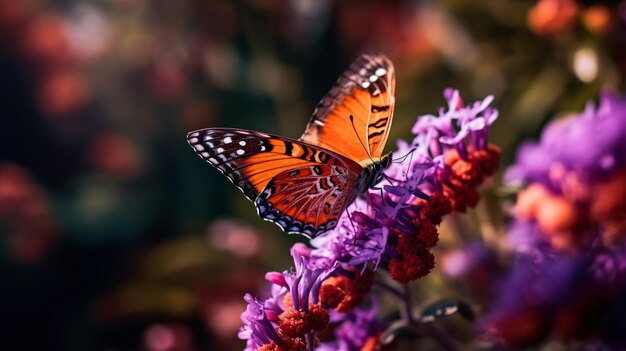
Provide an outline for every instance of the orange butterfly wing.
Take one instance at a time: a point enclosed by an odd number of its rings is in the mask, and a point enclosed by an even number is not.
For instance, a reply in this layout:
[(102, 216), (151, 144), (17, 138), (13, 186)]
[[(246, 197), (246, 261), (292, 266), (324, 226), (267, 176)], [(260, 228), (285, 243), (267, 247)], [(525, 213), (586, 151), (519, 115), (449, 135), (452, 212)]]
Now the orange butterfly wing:
[(349, 169), (327, 164), (320, 164), (313, 166), (302, 167), (280, 173), (272, 179), (255, 202), (260, 216), (276, 223), (289, 233), (300, 233), (313, 237), (335, 227), (343, 211), (357, 196), (354, 186), (358, 175)]
[(395, 70), (390, 60), (381, 54), (373, 54), (359, 56), (348, 69), (343, 73), (330, 91), (320, 102), (317, 106), (304, 133), (299, 140), (330, 150), (347, 157), (363, 165), (371, 164), (371, 159), (378, 161), (381, 157), (392, 121), (395, 99)]
[(187, 141), (201, 157), (219, 170), (255, 204), (262, 218), (276, 223), (287, 232), (295, 232), (313, 236), (334, 227), (339, 216), (343, 210), (356, 196), (354, 185), (362, 167), (353, 161), (327, 150), (292, 139), (257, 132), (223, 128), (209, 128), (188, 133)]

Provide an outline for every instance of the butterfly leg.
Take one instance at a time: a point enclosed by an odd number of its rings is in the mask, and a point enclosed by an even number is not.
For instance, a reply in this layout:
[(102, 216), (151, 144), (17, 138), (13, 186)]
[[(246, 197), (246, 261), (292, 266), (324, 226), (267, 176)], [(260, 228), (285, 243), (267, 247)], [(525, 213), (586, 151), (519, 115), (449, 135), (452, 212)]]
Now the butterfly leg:
[(380, 192), (381, 200), (383, 204), (383, 206), (385, 205), (384, 190), (382, 187), (375, 186), (369, 189), (375, 190)]
[(348, 216), (348, 218), (350, 222), (353, 229), (354, 236), (353, 241), (353, 245), (356, 245), (357, 233), (356, 227), (353, 220), (352, 221), (351, 213), (348, 208), (347, 210), (346, 208), (346, 212)]

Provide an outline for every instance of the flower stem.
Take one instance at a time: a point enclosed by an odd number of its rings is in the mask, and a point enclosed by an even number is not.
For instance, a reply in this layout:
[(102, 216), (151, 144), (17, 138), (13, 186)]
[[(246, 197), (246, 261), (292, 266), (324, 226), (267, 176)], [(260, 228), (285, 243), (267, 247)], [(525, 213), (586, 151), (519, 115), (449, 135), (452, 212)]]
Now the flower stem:
[(308, 350), (310, 351), (314, 351), (314, 333), (312, 332), (308, 332), (310, 333), (305, 334), (305, 340), (307, 347)]
[(401, 313), (403, 321), (417, 330), (433, 338), (441, 346), (443, 350), (452, 351), (457, 351), (461, 349), (459, 345), (451, 338), (447, 336), (433, 323), (421, 323), (415, 320), (413, 313), (413, 307), (412, 290), (410, 284), (403, 284), (403, 293)]
[(374, 285), (390, 293), (396, 297), (400, 299), (404, 299), (404, 293), (392, 286), (383, 280), (375, 276), (374, 281)]
[(404, 321), (409, 325), (413, 325), (415, 323), (412, 310), (413, 309), (412, 294), (411, 288), (409, 284), (403, 284), (403, 290), (402, 307), (400, 312)]
[(461, 350), (461, 346), (451, 337), (444, 334), (432, 321), (428, 323), (420, 324), (418, 328), (422, 330), (425, 334), (431, 337), (440, 345), (443, 350), (452, 351), (457, 351)]
[(469, 232), (468, 232), (466, 223), (463, 223), (463, 219), (457, 215), (449, 215), (449, 221), (452, 225), (454, 231), (461, 242), (461, 243), (466, 244), (471, 242), (475, 240)]
[(417, 332), (426, 335), (432, 338), (440, 345), (443, 350), (450, 351), (457, 351), (462, 349), (454, 340), (447, 336), (432, 323), (421, 323), (414, 318), (413, 313), (413, 303), (411, 286), (407, 284), (402, 285), (402, 290), (399, 290), (380, 278), (376, 277), (374, 279), (374, 284), (398, 298), (400, 305), (400, 312), (402, 319), (407, 325), (412, 327)]

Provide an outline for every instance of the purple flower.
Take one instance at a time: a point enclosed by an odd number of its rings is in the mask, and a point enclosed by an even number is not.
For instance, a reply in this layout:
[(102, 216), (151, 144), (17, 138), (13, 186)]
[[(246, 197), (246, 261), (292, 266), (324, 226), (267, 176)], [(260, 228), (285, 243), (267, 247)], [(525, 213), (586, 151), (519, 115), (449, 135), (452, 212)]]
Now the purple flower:
[(377, 232), (368, 232), (361, 230), (356, 230), (358, 225), (354, 217), (370, 211), (369, 207), (365, 201), (361, 199), (357, 199), (342, 215), (336, 228), (331, 231), (312, 240), (311, 243), (316, 249), (312, 250), (311, 255), (312, 264), (319, 266), (330, 266), (336, 262), (342, 264), (346, 267), (363, 267), (372, 261), (379, 262), (386, 246), (387, 240), (386, 233), (381, 230)]
[(442, 108), (439, 112), (439, 116), (427, 115), (420, 117), (412, 130), (416, 136), (412, 144), (418, 147), (418, 155), (428, 155), (433, 159), (444, 154), (449, 148), (454, 148), (459, 154), (462, 159), (467, 160), (469, 149), (465, 142), (469, 140), (469, 145), (475, 150), (486, 150), (488, 143), (488, 135), (489, 127), (498, 117), (498, 111), (489, 107), (494, 98), (489, 96), (468, 106), (463, 106), (459, 91), (449, 88), (444, 91), (444, 95), (448, 101), (448, 107), (447, 111)]
[(380, 334), (386, 327), (385, 323), (377, 317), (378, 305), (374, 299), (369, 308), (357, 308), (348, 313), (334, 313), (332, 317), (332, 322), (338, 325), (333, 332), (335, 340), (321, 344), (314, 350), (319, 351), (360, 351), (369, 342), (377, 341)]
[(239, 338), (248, 342), (245, 350), (250, 351), (256, 350), (266, 344), (274, 343), (278, 345), (283, 345), (283, 342), (275, 330), (275, 326), (268, 319), (264, 309), (263, 305), (249, 294), (244, 295), (244, 300), (248, 303), (246, 311), (242, 313), (241, 317), (243, 324), (238, 333)]
[[(538, 337), (543, 337), (549, 332), (548, 327), (544, 323), (557, 317), (572, 300), (572, 292), (580, 281), (580, 273), (584, 271), (585, 259), (576, 257), (564, 258), (557, 258), (538, 252), (515, 255), (509, 274), (498, 285), (496, 299), (479, 324), (484, 330), (495, 334), (512, 343), (519, 341), (522, 343), (535, 341)], [(537, 328), (529, 327), (536, 324)]]
[[(385, 253), (389, 229), (383, 226), (373, 225), (366, 228), (371, 216), (376, 217), (371, 208), (364, 200), (357, 199), (353, 205), (342, 215), (336, 228), (329, 232), (312, 240), (311, 244), (316, 247), (311, 254), (311, 259), (316, 261), (316, 265), (328, 265), (332, 262), (337, 262), (347, 267), (355, 267), (366, 268), (367, 264), (373, 261), (376, 268)], [(386, 209), (394, 212), (391, 208)]]
[(309, 300), (314, 304), (318, 303), (319, 291), (322, 282), (337, 268), (336, 263), (329, 267), (321, 268), (309, 264), (308, 252), (302, 249), (301, 245), (294, 245), (291, 251), (295, 265), (295, 271), (290, 272), (286, 270), (283, 274), (291, 295), (293, 308), (297, 310), (302, 310), (307, 312), (309, 307)]
[(263, 305), (267, 316), (269, 320), (275, 323), (278, 323), (279, 315), (284, 312), (287, 308), (284, 303), (284, 299), (285, 295), (289, 292), (287, 285), (281, 273), (274, 272), (266, 273), (266, 280), (270, 282), (274, 282), (277, 277), (271, 275), (276, 274), (282, 278), (278, 278), (281, 283), (275, 283), (271, 285), (270, 292), (270, 296), (264, 301)]
[[(272, 283), (270, 296), (262, 304), (248, 294), (244, 297), (248, 305), (247, 310), (242, 315), (243, 325), (238, 335), (240, 339), (247, 340), (248, 349), (254, 350), (266, 344), (285, 345), (288, 349), (294, 345), (312, 344), (312, 331), (324, 329), (328, 322), (328, 312), (318, 304), (321, 284), (336, 269), (337, 265), (322, 268), (309, 265), (309, 258), (310, 250), (304, 244), (296, 244), (291, 248), (291, 253), (294, 260), (294, 268), (281, 273), (275, 272), (266, 273), (266, 279)], [(286, 295), (290, 298), (288, 304), (284, 303)]]
[[(497, 262), (493, 251), (488, 248), (482, 241), (473, 241), (461, 248), (448, 251), (441, 257), (441, 271), (447, 276), (453, 279), (466, 279), (465, 283), (473, 286), (489, 283), (488, 279), (494, 275), (497, 267)], [(478, 286), (479, 289), (484, 289), (486, 286)], [(476, 279), (475, 275), (484, 279)]]
[[(513, 256), (513, 262), (508, 275), (502, 277), (493, 294), (497, 298), (479, 322), (479, 326), (484, 333), (492, 335), (516, 348), (540, 343), (552, 336), (567, 340), (576, 340), (587, 339), (600, 333), (612, 333), (623, 327), (614, 324), (613, 320), (622, 320), (623, 310), (615, 309), (626, 295), (626, 269), (624, 252), (618, 252), (601, 247), (574, 254), (558, 252), (546, 245), (528, 247), (522, 252), (516, 252)], [(626, 341), (620, 333), (621, 346)]]
[(617, 284), (626, 285), (626, 245), (613, 248), (608, 248), (597, 244), (593, 253), (593, 260), (590, 265), (591, 278), (598, 284), (604, 285), (608, 288)]
[[(518, 151), (517, 162), (506, 171), (506, 178), (511, 182), (531, 183), (518, 197), (515, 213), (518, 219), (509, 241), (515, 244), (522, 240), (531, 245), (547, 244), (558, 250), (580, 250), (584, 248), (588, 252), (598, 245), (623, 252), (626, 220), (623, 215), (626, 210), (626, 204), (623, 200), (626, 195), (626, 111), (626, 98), (605, 92), (601, 97), (600, 106), (596, 111), (590, 103), (582, 114), (548, 124), (539, 142), (528, 142)], [(528, 230), (517, 230), (521, 226), (526, 226)]]
[(275, 314), (279, 314), (286, 309), (282, 300), (285, 294), (290, 293), (292, 307), (296, 310), (308, 311), (309, 303), (316, 304), (319, 302), (319, 292), (322, 282), (335, 271), (337, 267), (337, 263), (322, 266), (309, 264), (311, 251), (303, 244), (297, 243), (292, 247), (291, 252), (294, 262), (295, 269), (287, 270), (282, 273), (274, 272), (270, 272), (266, 274), (266, 279), (272, 283), (272, 297), (264, 304)]
[(593, 104), (588, 103), (582, 114), (553, 122), (544, 129), (539, 142), (528, 142), (523, 144), (518, 152), (516, 163), (506, 171), (505, 179), (510, 182), (537, 182), (554, 191), (562, 191), (561, 184), (569, 171), (575, 172), (579, 178), (585, 181), (595, 180), (603, 178), (613, 171), (626, 165), (626, 98), (606, 91), (600, 98), (600, 106), (595, 110)]

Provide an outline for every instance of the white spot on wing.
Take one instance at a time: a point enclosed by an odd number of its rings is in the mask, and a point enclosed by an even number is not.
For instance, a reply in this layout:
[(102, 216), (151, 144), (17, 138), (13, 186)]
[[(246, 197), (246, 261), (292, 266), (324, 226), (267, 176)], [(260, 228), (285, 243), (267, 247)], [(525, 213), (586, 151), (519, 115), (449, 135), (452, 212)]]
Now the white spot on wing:
[(239, 145), (241, 146), (245, 146), (246, 144), (246, 142), (244, 141), (239, 141)]
[(192, 138), (190, 138), (189, 141), (190, 143), (194, 144), (198, 142), (199, 141), (198, 138), (194, 137)]
[(208, 161), (214, 164), (218, 163), (217, 159), (213, 158), (209, 158)]
[(318, 125), (323, 126), (325, 125), (322, 121), (316, 120), (313, 122)]
[(376, 75), (371, 75), (369, 78), (369, 79), (371, 82), (375, 82), (379, 77)]
[(239, 155), (241, 155), (245, 154), (245, 151), (243, 149), (239, 149), (235, 152)]
[(223, 141), (224, 143), (225, 144), (230, 144), (232, 142), (232, 138), (230, 137), (226, 137), (226, 139), (225, 137)]
[(209, 154), (208, 152), (203, 152), (202, 151), (201, 156), (206, 158), (207, 156), (208, 158)]
[(380, 90), (378, 89), (376, 89), (372, 94), (372, 96), (378, 96), (380, 94)]
[(216, 152), (220, 154), (224, 152), (224, 149), (220, 147), (221, 148), (217, 148), (216, 151)]
[(377, 76), (381, 76), (381, 77), (387, 73), (387, 71), (383, 68), (378, 68), (375, 73)]
[(265, 151), (266, 147), (264, 146), (260, 146), (260, 151), (263, 151), (261, 152)]
[(195, 133), (191, 133), (190, 136), (191, 137), (196, 137), (200, 134), (197, 132), (193, 132)]
[(363, 89), (367, 89), (371, 84), (370, 82), (366, 80), (367, 81), (363, 81), (361, 85)]
[(197, 144), (193, 146), (197, 152), (201, 152), (204, 151), (204, 147), (202, 145), (198, 144)]
[(205, 136), (204, 140), (206, 141), (214, 139), (210, 136), (208, 135), (206, 136)]

